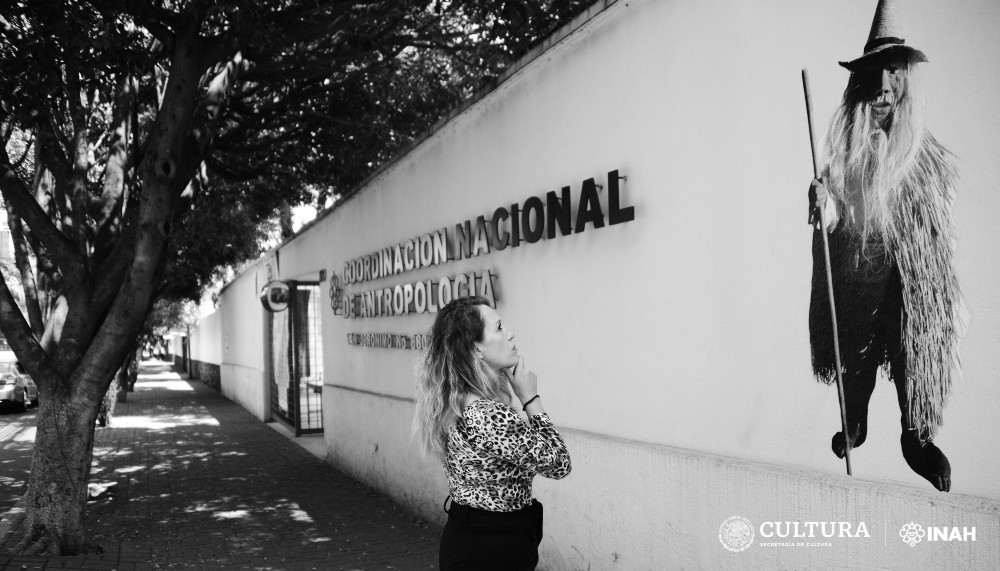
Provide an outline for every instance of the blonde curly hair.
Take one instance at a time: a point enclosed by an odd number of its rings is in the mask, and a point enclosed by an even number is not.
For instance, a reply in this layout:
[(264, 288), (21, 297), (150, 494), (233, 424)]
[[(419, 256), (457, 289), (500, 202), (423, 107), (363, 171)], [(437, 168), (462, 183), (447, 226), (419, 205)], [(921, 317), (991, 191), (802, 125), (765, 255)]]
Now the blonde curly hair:
[(455, 299), (439, 310), (430, 332), (431, 340), (416, 370), (416, 411), (413, 423), (413, 434), (418, 440), (424, 452), (443, 460), (445, 456), (449, 431), (462, 414), (466, 394), (501, 402), (509, 402), (511, 398), (506, 377), (499, 371), (493, 369), (475, 355), (475, 343), (484, 339), (485, 323), (478, 306), (489, 305), (484, 297), (474, 296)]

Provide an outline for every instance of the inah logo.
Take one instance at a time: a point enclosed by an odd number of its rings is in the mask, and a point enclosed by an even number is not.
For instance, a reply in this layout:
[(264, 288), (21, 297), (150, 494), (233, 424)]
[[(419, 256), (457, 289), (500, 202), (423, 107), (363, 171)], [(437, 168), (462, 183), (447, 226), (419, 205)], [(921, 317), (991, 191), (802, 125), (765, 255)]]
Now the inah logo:
[(976, 541), (976, 526), (959, 528), (954, 526), (952, 527), (945, 526), (941, 527), (937, 526), (928, 526), (926, 541), (930, 542), (939, 541), (958, 541), (963, 542), (972, 541)]
[(741, 552), (747, 549), (752, 543), (754, 539), (754, 530), (749, 520), (741, 516), (731, 516), (724, 521), (720, 527), (719, 532), (719, 539), (721, 544), (728, 550), (735, 552)]
[(925, 536), (925, 532), (920, 524), (915, 523), (911, 521), (910, 523), (903, 525), (899, 533), (904, 542), (908, 543), (911, 547), (915, 546)]
[(928, 526), (924, 527), (911, 521), (910, 523), (903, 526), (899, 533), (905, 542), (913, 546), (917, 543), (922, 541), (929, 542), (951, 541), (968, 542), (972, 542), (976, 541), (976, 527), (938, 526)]

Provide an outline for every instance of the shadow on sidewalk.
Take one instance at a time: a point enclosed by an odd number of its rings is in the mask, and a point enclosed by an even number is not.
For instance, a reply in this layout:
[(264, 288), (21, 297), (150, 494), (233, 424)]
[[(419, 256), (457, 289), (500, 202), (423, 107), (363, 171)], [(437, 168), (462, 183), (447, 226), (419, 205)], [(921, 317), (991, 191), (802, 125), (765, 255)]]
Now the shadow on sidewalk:
[(34, 445), (35, 427), (37, 423), (37, 408), (30, 408), (24, 412), (10, 413), (4, 412), (0, 419), (0, 516), (15, 506), (26, 491)]
[[(86, 524), (90, 539), (105, 548), (105, 554), (79, 560), (114, 563), (117, 568), (304, 569), (436, 569), (440, 528), (417, 518), (309, 453), (200, 381), (187, 380), (165, 361), (144, 361), (133, 393), (117, 406), (109, 427), (96, 429), (92, 482), (116, 483), (110, 496), (89, 503)], [(0, 557), (0, 564), (15, 562)]]
[(135, 391), (117, 412), (111, 428), (98, 432), (92, 480), (118, 481), (118, 491), (111, 501), (94, 504), (88, 517), (90, 533), (140, 549), (148, 545), (156, 563), (168, 565), (215, 564), (279, 569), (292, 562), (363, 567), (435, 568), (440, 530), (407, 514), (404, 510), (320, 460), (200, 382), (183, 379), (169, 363), (145, 362)]

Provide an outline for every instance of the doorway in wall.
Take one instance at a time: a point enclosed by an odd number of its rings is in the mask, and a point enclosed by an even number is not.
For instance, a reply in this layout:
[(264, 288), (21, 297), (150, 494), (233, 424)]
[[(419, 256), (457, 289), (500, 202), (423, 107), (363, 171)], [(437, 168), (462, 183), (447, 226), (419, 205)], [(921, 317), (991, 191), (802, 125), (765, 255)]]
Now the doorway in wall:
[(270, 383), (272, 415), (292, 428), (296, 436), (323, 432), (322, 397), (323, 375), (320, 291), (319, 284), (315, 282), (289, 282), (289, 304), (286, 310), (270, 314)]

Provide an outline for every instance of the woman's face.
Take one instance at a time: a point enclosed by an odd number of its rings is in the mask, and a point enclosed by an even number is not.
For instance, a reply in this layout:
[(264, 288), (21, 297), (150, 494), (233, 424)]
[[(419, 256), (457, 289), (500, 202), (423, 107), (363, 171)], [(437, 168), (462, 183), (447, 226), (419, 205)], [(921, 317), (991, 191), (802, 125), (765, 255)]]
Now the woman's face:
[(482, 341), (476, 343), (477, 351), (488, 365), (495, 369), (514, 367), (518, 362), (518, 356), (517, 349), (513, 342), (514, 333), (504, 327), (498, 314), (493, 309), (486, 305), (479, 305), (478, 308), (485, 323)]

